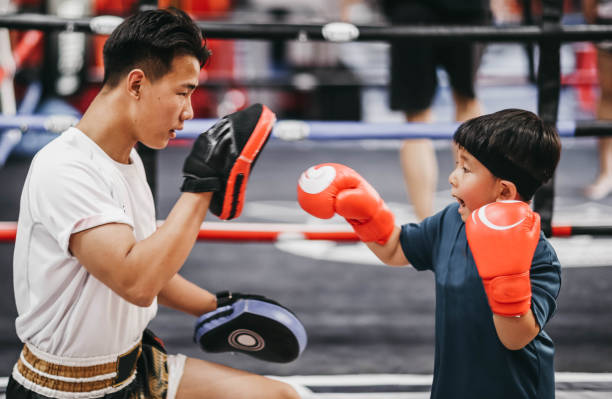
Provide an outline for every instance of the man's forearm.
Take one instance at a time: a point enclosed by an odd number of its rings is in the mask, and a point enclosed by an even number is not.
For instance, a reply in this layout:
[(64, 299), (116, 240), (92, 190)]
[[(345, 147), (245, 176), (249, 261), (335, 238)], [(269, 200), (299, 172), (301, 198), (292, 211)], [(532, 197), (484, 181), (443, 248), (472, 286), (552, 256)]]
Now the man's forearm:
[(202, 223), (208, 209), (212, 193), (197, 194), (191, 193), (183, 193), (178, 200), (165, 221), (156, 232), (146, 239), (138, 242), (134, 245), (126, 256), (126, 265), (134, 265), (134, 272), (139, 274), (138, 279), (144, 296), (154, 298), (183, 265), (195, 243)]
[(162, 289), (158, 296), (158, 303), (168, 307), (197, 317), (203, 314), (211, 311), (217, 309), (217, 302), (216, 295), (206, 290), (187, 280), (177, 273)]

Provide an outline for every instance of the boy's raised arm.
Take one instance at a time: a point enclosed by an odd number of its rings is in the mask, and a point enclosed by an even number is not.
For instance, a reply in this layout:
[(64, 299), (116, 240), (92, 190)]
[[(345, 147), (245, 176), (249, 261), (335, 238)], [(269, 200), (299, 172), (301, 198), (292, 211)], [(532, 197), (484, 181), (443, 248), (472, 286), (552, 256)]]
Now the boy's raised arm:
[(366, 243), (369, 249), (385, 264), (391, 266), (405, 266), (410, 264), (406, 258), (400, 244), (400, 227), (395, 226), (393, 231), (387, 242), (383, 245), (373, 242), (368, 242)]
[(329, 219), (337, 213), (345, 218), (362, 241), (366, 242), (375, 255), (386, 264), (393, 265), (407, 265), (408, 262), (404, 256), (399, 241), (399, 235), (400, 229), (395, 224), (394, 216), (374, 188), (356, 172), (350, 168), (340, 164), (328, 163), (311, 167), (302, 174), (298, 183), (298, 201), (304, 210), (314, 216), (324, 219)]

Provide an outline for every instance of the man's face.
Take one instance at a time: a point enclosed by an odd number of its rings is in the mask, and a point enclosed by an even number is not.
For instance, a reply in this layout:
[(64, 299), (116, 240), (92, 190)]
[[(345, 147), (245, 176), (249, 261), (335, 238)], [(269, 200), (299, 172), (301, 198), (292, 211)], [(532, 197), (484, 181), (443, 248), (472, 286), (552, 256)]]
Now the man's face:
[(166, 147), (168, 141), (176, 136), (176, 130), (181, 130), (185, 120), (192, 119), (194, 115), (191, 103), (191, 95), (197, 86), (200, 67), (198, 60), (190, 55), (181, 55), (174, 58), (170, 71), (162, 77), (154, 81), (145, 80), (141, 88), (141, 98), (135, 118), (135, 124), (137, 131), (137, 140), (151, 148), (158, 149)]
[(460, 206), (458, 210), (464, 223), (472, 211), (486, 204), (497, 200), (499, 189), (498, 183), (500, 179), (496, 177), (479, 161), (471, 154), (461, 147), (454, 144), (455, 156), (455, 168), (449, 176), (449, 182), (451, 185), (451, 195), (456, 198)]

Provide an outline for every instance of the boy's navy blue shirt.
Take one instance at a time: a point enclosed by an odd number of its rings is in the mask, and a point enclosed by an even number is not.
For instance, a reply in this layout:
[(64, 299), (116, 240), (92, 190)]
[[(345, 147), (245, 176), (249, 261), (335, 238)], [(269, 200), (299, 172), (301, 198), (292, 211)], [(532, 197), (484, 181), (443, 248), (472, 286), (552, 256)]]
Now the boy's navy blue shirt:
[(498, 338), (484, 288), (467, 241), (464, 223), (458, 213), (458, 204), (453, 204), (419, 224), (409, 224), (402, 226), (400, 241), (405, 256), (417, 270), (431, 270), (435, 273), (436, 287), (435, 362), (431, 398), (490, 398), (503, 399), (533, 398), (544, 399), (554, 398), (554, 388), (553, 342), (543, 329), (555, 311), (557, 298), (561, 283), (560, 264), (553, 248), (542, 233), (534, 255), (530, 272), (532, 295), (532, 310), (541, 329), (537, 337), (521, 350), (513, 351), (506, 349)]

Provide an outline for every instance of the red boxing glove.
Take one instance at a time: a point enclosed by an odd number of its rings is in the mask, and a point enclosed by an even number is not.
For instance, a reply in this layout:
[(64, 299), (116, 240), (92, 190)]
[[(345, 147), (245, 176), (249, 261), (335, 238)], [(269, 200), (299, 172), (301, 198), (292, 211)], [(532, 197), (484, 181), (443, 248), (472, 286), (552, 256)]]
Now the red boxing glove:
[(340, 164), (327, 163), (314, 166), (303, 172), (299, 179), (297, 190), (298, 202), (305, 211), (319, 218), (326, 219), (331, 218), (336, 213), (344, 217), (352, 226), (359, 238), (365, 242), (376, 242), (384, 245), (388, 240), (395, 226), (394, 217), (377, 192), (360, 175), (350, 168)]
[(540, 217), (537, 213), (533, 212), (527, 203), (518, 201), (502, 201), (488, 204), (472, 212), (466, 223), (466, 233), (468, 242), (481, 278), (493, 313), (504, 316), (518, 316), (527, 313), (531, 304), (531, 287), (529, 275), (532, 259), (540, 237)]

